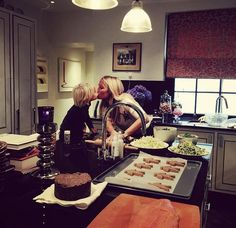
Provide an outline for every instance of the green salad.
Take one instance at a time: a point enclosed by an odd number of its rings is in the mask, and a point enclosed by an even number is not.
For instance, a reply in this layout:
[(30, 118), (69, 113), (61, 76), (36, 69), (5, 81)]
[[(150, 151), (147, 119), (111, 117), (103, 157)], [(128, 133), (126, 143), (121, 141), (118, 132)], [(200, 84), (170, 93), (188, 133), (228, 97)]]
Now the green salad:
[(151, 136), (143, 136), (143, 137), (139, 139), (135, 139), (132, 143), (131, 141), (131, 145), (139, 148), (158, 149), (160, 149), (168, 147), (168, 144), (162, 141), (158, 140), (155, 138)]
[(199, 156), (203, 156), (208, 154), (208, 151), (204, 148), (202, 148), (193, 144), (193, 143), (189, 141), (185, 141), (181, 143), (180, 143), (176, 146), (171, 146), (169, 150), (175, 153), (186, 155)]

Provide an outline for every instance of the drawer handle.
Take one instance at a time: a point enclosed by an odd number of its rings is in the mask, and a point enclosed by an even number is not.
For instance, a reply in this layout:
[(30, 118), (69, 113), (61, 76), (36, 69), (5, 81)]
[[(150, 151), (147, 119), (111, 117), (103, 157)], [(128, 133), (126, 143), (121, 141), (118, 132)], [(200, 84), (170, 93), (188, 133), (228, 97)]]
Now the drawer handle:
[(208, 174), (206, 179), (207, 179), (208, 182), (211, 182), (212, 178), (212, 175), (210, 174)]
[(210, 211), (210, 203), (205, 203), (205, 207), (204, 210), (206, 211)]
[(20, 111), (18, 108), (16, 111), (16, 117), (17, 121), (16, 119), (17, 123), (16, 126), (16, 130), (19, 131), (20, 129)]

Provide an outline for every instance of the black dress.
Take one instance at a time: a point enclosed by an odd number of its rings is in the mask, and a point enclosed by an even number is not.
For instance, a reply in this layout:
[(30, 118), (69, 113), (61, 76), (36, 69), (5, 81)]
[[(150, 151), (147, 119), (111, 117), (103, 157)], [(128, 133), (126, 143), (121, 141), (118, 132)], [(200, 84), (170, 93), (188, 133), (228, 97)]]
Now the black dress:
[[(59, 141), (57, 146), (56, 163), (57, 168), (63, 173), (84, 172), (89, 172), (88, 158), (86, 145), (83, 139), (83, 130), (86, 124), (90, 129), (93, 128), (93, 125), (88, 112), (89, 105), (84, 106), (80, 107), (73, 105), (69, 110), (64, 118), (60, 127)], [(64, 131), (69, 129), (70, 133), (70, 144), (64, 144)]]

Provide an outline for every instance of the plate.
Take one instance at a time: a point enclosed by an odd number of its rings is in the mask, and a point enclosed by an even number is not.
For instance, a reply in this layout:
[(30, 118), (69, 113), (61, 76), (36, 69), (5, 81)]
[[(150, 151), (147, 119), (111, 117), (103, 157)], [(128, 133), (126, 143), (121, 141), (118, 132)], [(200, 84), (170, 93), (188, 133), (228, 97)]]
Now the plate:
[[(145, 139), (144, 137), (140, 139), (137, 139), (131, 142), (130, 145), (137, 148), (142, 149), (156, 150), (161, 149), (167, 148), (169, 145), (169, 144), (162, 141), (146, 137)], [(146, 145), (148, 144), (147, 140), (149, 141), (151, 139), (153, 145)]]
[[(168, 150), (173, 153), (176, 154), (183, 155), (183, 156), (198, 157), (205, 156), (209, 154), (209, 151), (206, 150), (205, 153), (201, 154), (192, 154), (180, 153), (176, 151), (175, 152), (175, 148), (178, 146), (172, 146), (168, 147)], [(202, 149), (204, 148), (198, 147)]]

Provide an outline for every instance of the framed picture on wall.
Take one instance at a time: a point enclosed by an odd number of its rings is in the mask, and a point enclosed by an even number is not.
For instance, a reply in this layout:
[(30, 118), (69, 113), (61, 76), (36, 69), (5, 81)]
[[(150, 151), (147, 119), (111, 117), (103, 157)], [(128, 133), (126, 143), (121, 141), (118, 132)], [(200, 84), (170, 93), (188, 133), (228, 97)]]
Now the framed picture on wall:
[(37, 92), (48, 92), (48, 63), (46, 59), (47, 58), (41, 57), (37, 57), (37, 64), (36, 68), (37, 80)]
[(112, 70), (115, 71), (141, 71), (141, 57), (142, 47), (142, 43), (113, 43), (113, 59)]
[(67, 92), (72, 91), (73, 87), (81, 82), (81, 62), (79, 61), (71, 60), (62, 58), (58, 58), (58, 63), (59, 81), (59, 92)]

